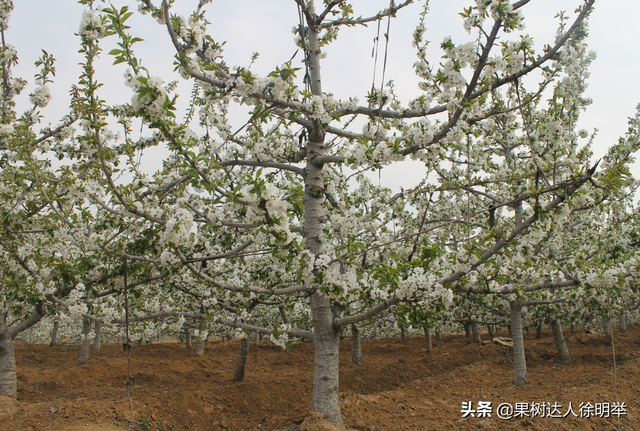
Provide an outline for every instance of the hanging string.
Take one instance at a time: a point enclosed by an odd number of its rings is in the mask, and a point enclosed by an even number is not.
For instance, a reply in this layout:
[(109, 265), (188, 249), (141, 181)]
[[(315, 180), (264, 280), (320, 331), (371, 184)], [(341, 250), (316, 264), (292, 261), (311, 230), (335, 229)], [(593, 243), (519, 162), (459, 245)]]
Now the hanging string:
[(124, 280), (125, 320), (125, 340), (123, 344), (123, 349), (127, 354), (127, 378), (125, 382), (126, 393), (129, 401), (130, 419), (129, 430), (133, 429), (134, 420), (133, 413), (133, 388), (135, 385), (135, 379), (131, 374), (131, 346), (129, 328), (129, 315), (128, 292), (128, 286), (127, 275), (128, 267), (127, 265), (128, 261), (126, 257), (123, 258)]

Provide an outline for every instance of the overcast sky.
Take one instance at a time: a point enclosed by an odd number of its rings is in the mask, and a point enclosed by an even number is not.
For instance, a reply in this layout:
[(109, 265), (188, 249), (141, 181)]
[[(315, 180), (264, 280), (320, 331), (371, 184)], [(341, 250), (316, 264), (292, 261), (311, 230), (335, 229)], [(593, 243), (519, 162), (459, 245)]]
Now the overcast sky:
[[(634, 115), (636, 105), (640, 102), (640, 48), (637, 41), (637, 18), (640, 14), (640, 0), (597, 0), (590, 22), (589, 45), (599, 56), (590, 69), (592, 74), (586, 95), (595, 102), (582, 117), (579, 126), (588, 130), (599, 129), (596, 145), (596, 156), (600, 156), (627, 130), (627, 117)], [(84, 7), (73, 0), (15, 0), (6, 41), (17, 47), (20, 63), (13, 73), (30, 81), (19, 106), (24, 109), (28, 106), (28, 95), (33, 87), (34, 63), (43, 48), (58, 59), (56, 82), (52, 88), (54, 99), (43, 111), (47, 120), (53, 122), (67, 111), (69, 89), (80, 74), (77, 31)], [(264, 74), (291, 58), (296, 50), (291, 29), (299, 22), (295, 0), (214, 0), (207, 8), (211, 34), (216, 41), (227, 41), (225, 52), (228, 64), (248, 66), (253, 51), (261, 54), (252, 70)], [(338, 40), (327, 49), (328, 56), (322, 65), (323, 90), (341, 98), (357, 95), (362, 103), (372, 83), (373, 69), (372, 48), (378, 25), (372, 24), (367, 28), (345, 28), (341, 30)], [(411, 67), (416, 58), (411, 39), (423, 1), (401, 11), (391, 23), (386, 79), (394, 79), (400, 97), (406, 102), (415, 96), (417, 80)], [(131, 33), (146, 40), (136, 46), (136, 53), (153, 75), (159, 76), (168, 82), (178, 78), (172, 74), (172, 48), (167, 32), (149, 17), (137, 14), (130, 19)], [(432, 0), (428, 18), (426, 38), (431, 41), (430, 57), (435, 64), (441, 55), (439, 45), (445, 36), (452, 36), (454, 42), (464, 42), (470, 37), (464, 30), (458, 13), (473, 0)], [(533, 36), (539, 51), (543, 44), (552, 43), (557, 25), (554, 15), (564, 9), (571, 15), (583, 0), (532, 0), (524, 9), (526, 32)], [(105, 84), (102, 96), (109, 103), (129, 102), (132, 92), (123, 85), (124, 65), (111, 66), (113, 60), (106, 53), (115, 46), (116, 39), (104, 42), (103, 62), (99, 77)], [(387, 0), (353, 0), (356, 15), (368, 16), (389, 5)], [(196, 7), (198, 0), (176, 0), (175, 11), (186, 16)], [(115, 6), (129, 5), (133, 11), (138, 9), (134, 0), (111, 0)], [(183, 104), (188, 103), (189, 86), (184, 86)], [(634, 175), (640, 178), (640, 165), (636, 162)], [(381, 69), (376, 73), (379, 81)]]

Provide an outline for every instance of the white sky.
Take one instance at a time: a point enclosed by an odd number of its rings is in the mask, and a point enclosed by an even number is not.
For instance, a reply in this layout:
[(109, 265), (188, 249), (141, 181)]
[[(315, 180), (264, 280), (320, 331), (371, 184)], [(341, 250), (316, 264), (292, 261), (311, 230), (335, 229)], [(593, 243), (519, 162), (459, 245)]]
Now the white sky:
[[(640, 67), (640, 48), (637, 43), (637, 18), (640, 14), (640, 0), (598, 0), (590, 22), (589, 46), (599, 54), (591, 69), (592, 74), (586, 95), (595, 101), (582, 116), (579, 126), (588, 130), (599, 129), (595, 151), (597, 158), (627, 130), (627, 117), (634, 115), (636, 105), (640, 102), (640, 82), (637, 78)], [(54, 122), (67, 112), (69, 88), (80, 75), (77, 32), (83, 9), (75, 0), (14, 0), (14, 9), (6, 39), (17, 48), (20, 64), (14, 70), (14, 76), (21, 76), (29, 81), (18, 108), (27, 109), (29, 94), (33, 88), (34, 63), (43, 48), (57, 58), (56, 82), (52, 88), (54, 99), (43, 111), (47, 122)], [(214, 0), (207, 8), (211, 34), (216, 41), (227, 41), (225, 52), (228, 64), (248, 66), (252, 52), (260, 52), (260, 57), (252, 69), (263, 75), (292, 57), (295, 50), (291, 29), (299, 22), (294, 0)], [(322, 65), (324, 91), (332, 93), (339, 99), (357, 95), (363, 105), (372, 82), (373, 62), (371, 55), (377, 25), (373, 23), (367, 28), (343, 28), (337, 41), (327, 49), (328, 56)], [(392, 19), (386, 77), (395, 81), (398, 94), (405, 102), (416, 96), (416, 78), (411, 67), (416, 58), (411, 42), (422, 4), (415, 4), (399, 12), (397, 20)], [(168, 82), (179, 78), (172, 74), (173, 51), (167, 32), (150, 17), (137, 14), (130, 19), (131, 33), (146, 40), (135, 46), (136, 53), (153, 75), (159, 76)], [(473, 0), (432, 0), (428, 18), (426, 38), (431, 41), (429, 55), (434, 65), (441, 55), (439, 45), (445, 36), (451, 35), (454, 42), (463, 42), (469, 38), (458, 15)], [(552, 43), (556, 28), (555, 14), (564, 9), (571, 15), (583, 0), (532, 0), (524, 9), (526, 30), (534, 39), (539, 51), (543, 44)], [(102, 96), (109, 104), (129, 102), (132, 92), (123, 85), (124, 65), (111, 66), (113, 60), (106, 52), (115, 47), (116, 39), (103, 42), (104, 52), (99, 78), (106, 84)], [(387, 0), (352, 0), (357, 15), (369, 16), (389, 5)], [(196, 7), (198, 0), (176, 0), (175, 12), (187, 15)], [(134, 12), (138, 7), (134, 0), (111, 0), (117, 8), (127, 4)], [(393, 180), (405, 168), (399, 167), (384, 174)], [(188, 102), (190, 84), (184, 87), (183, 106)], [(636, 163), (634, 175), (640, 178), (640, 164)], [(387, 28), (384, 21), (381, 33)], [(380, 68), (377, 72), (379, 86)]]

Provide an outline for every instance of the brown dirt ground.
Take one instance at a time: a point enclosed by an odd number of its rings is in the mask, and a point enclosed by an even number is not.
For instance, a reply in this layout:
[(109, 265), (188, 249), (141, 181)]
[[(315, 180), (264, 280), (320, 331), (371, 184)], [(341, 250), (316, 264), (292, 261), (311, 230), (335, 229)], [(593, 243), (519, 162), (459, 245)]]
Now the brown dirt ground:
[[(512, 386), (512, 349), (494, 344), (477, 345), (459, 335), (448, 335), (427, 355), (422, 337), (409, 337), (405, 344), (396, 339), (362, 340), (363, 365), (351, 364), (350, 340), (344, 339), (340, 349), (342, 411), (348, 428), (359, 430), (554, 430), (640, 430), (640, 325), (631, 325), (627, 333), (615, 332), (615, 349), (618, 389), (616, 397), (612, 349), (602, 344), (600, 335), (586, 335), (579, 329), (572, 337), (565, 331), (573, 362), (565, 364), (559, 362), (551, 333), (547, 329), (539, 340), (533, 332), (525, 337), (529, 382), (522, 388)], [(245, 382), (231, 382), (240, 343), (236, 340), (231, 342), (216, 341), (208, 343), (203, 358), (177, 344), (150, 344), (133, 347), (131, 369), (137, 382), (133, 396), (134, 430), (277, 430), (327, 431), (334, 429), (310, 414), (313, 349), (311, 343), (300, 343), (290, 353), (263, 341), (259, 347), (252, 343)], [(129, 428), (130, 410), (124, 387), (127, 370), (126, 356), (120, 346), (105, 345), (99, 353), (92, 352), (87, 366), (75, 367), (80, 346), (47, 346), (16, 343), (19, 391), (17, 403), (6, 398), (0, 400), (0, 430), (75, 431), (122, 431)], [(543, 402), (562, 404), (561, 413), (566, 413), (570, 401), (576, 414), (581, 403), (612, 403), (617, 401), (627, 404), (626, 416), (615, 418), (525, 418), (503, 420), (496, 417), (495, 409), (500, 403)], [(461, 418), (462, 401), (492, 401), (494, 412), (491, 418)]]

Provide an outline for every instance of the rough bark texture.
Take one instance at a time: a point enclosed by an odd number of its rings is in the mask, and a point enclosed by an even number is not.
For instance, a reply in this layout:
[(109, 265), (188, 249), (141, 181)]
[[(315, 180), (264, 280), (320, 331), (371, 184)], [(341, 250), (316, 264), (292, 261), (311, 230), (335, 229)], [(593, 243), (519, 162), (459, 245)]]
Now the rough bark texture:
[(569, 362), (571, 359), (565, 341), (562, 330), (562, 326), (555, 320), (550, 324), (554, 337), (555, 342), (558, 352), (559, 356), (559, 360), (563, 362)]
[(195, 354), (198, 356), (203, 356), (204, 354), (205, 339), (203, 338), (199, 338), (196, 342), (196, 347)]
[(482, 343), (482, 341), (479, 330), (477, 322), (474, 320), (471, 324), (471, 328), (472, 332), (473, 340), (474, 343)]
[(6, 326), (6, 314), (2, 313), (0, 316), (0, 396), (5, 396), (15, 400), (17, 399), (17, 377), (15, 359), (15, 355), (12, 338), (8, 329)]
[(101, 329), (103, 324), (100, 322), (95, 321), (95, 326), (94, 333), (95, 331), (95, 336), (93, 340), (93, 351), (96, 352), (100, 351), (102, 336)]
[(429, 328), (430, 327), (424, 326), (424, 330), (426, 343), (426, 349), (427, 353), (430, 353), (432, 350), (432, 343), (431, 336)]
[(352, 335), (352, 362), (355, 364), (361, 364), (362, 362), (361, 349), (360, 334), (358, 329), (356, 325), (352, 325), (351, 329)]
[(603, 318), (603, 343), (606, 345), (612, 345), (613, 341), (611, 329), (610, 320), (609, 318), (605, 318), (604, 320)]
[(90, 348), (92, 341), (89, 337), (91, 331), (92, 321), (86, 318), (83, 318), (83, 331), (82, 345), (79, 359), (76, 365), (81, 366), (86, 364), (89, 358)]
[(250, 343), (248, 338), (242, 338), (240, 342), (240, 350), (238, 359), (234, 375), (234, 381), (243, 381), (244, 379), (247, 361)]
[(520, 302), (515, 301), (510, 303), (511, 326), (511, 336), (513, 343), (514, 380), (513, 381), (514, 385), (519, 386), (523, 386), (526, 382), (526, 363), (522, 328), (521, 315), (522, 307)]
[(624, 311), (620, 314), (619, 319), (619, 327), (621, 332), (627, 332), (626, 316), (626, 312)]
[(59, 323), (59, 321), (55, 321), (52, 328), (50, 337), (50, 341), (49, 346), (55, 346), (57, 343), (57, 338)]

